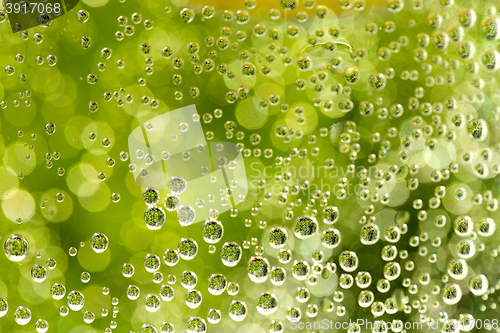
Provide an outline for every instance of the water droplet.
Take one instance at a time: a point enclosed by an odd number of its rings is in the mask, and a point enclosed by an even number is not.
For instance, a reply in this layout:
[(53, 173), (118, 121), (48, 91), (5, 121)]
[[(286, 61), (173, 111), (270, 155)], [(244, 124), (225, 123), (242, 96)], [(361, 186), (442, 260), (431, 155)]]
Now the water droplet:
[(190, 238), (182, 238), (178, 245), (178, 249), (180, 257), (184, 260), (190, 260), (194, 259), (194, 258), (198, 252), (198, 246), (196, 241)]
[(237, 322), (240, 322), (246, 317), (247, 313), (247, 307), (245, 302), (236, 300), (233, 300), (230, 305), (229, 308), (229, 315), (231, 319)]
[(47, 271), (45, 267), (37, 264), (31, 269), (31, 275), (34, 281), (39, 283), (44, 281), (46, 279), (47, 275)]
[(73, 291), (68, 294), (67, 298), (68, 306), (71, 310), (76, 311), (80, 311), (83, 307), (85, 303), (85, 298), (83, 294), (81, 292), (77, 291)]
[(207, 243), (211, 244), (215, 244), (220, 241), (223, 235), (224, 231), (222, 223), (219, 221), (210, 219), (205, 221), (202, 228), (202, 234), (203, 238)]
[(352, 272), (356, 270), (358, 266), (358, 258), (355, 252), (351, 251), (343, 251), (339, 256), (339, 263), (342, 269), (347, 272)]
[(106, 235), (102, 233), (95, 233), (91, 238), (91, 239), (90, 243), (93, 250), (97, 253), (101, 253), (105, 251), (107, 249), (108, 245), (108, 239)]
[(180, 205), (178, 209), (177, 210), (177, 219), (179, 222), (181, 226), (187, 226), (191, 225), (194, 222), (196, 215), (195, 209), (190, 206), (186, 205)]
[(220, 254), (221, 260), (224, 265), (228, 267), (233, 267), (237, 265), (241, 258), (242, 254), (242, 250), (240, 246), (236, 243), (234, 242), (227, 242), (222, 246)]
[(90, 16), (89, 12), (88, 12), (85, 10), (79, 10), (77, 13), (77, 21), (81, 23), (85, 23), (89, 20)]
[(48, 135), (51, 135), (55, 133), (56, 129), (56, 125), (52, 123), (48, 123), (47, 125), (46, 123), (45, 130)]
[(269, 276), (270, 266), (268, 260), (265, 258), (260, 256), (256, 256), (250, 258), (247, 265), (247, 269), (248, 275), (253, 282), (258, 283), (262, 283), (266, 281)]
[(160, 308), (161, 302), (159, 297), (158, 296), (149, 294), (149, 295), (146, 296), (145, 303), (145, 307), (148, 312), (153, 313), (159, 310)]
[(168, 182), (168, 187), (170, 191), (174, 194), (180, 194), (184, 192), (186, 190), (187, 184), (186, 180), (184, 178), (176, 176), (172, 176)]
[(206, 333), (207, 331), (207, 326), (205, 320), (199, 317), (191, 317), (187, 322), (186, 329), (187, 333)]
[(299, 217), (295, 220), (294, 227), (294, 233), (297, 238), (301, 239), (305, 239), (309, 238), (313, 236), (317, 233), (318, 228), (318, 224), (316, 218), (311, 216), (304, 215)]
[(188, 23), (192, 22), (194, 20), (195, 14), (193, 10), (188, 8), (185, 8), (180, 11), (180, 17), (183, 22)]
[(8, 302), (4, 298), (0, 298), (0, 318), (4, 316), (8, 311)]
[(13, 234), (8, 237), (5, 241), (4, 245), (4, 249), (6, 257), (10, 260), (16, 262), (22, 261), (28, 255), (29, 249), (29, 245), (27, 240), (21, 235), (17, 234)]
[(263, 315), (268, 315), (274, 313), (278, 308), (278, 301), (275, 295), (271, 293), (263, 293), (258, 297), (257, 301), (257, 305), (256, 305), (258, 312), (262, 314)]
[(153, 254), (147, 254), (144, 260), (144, 266), (147, 271), (151, 273), (153, 273), (157, 271), (160, 267), (161, 263), (160, 259), (157, 255)]
[(164, 210), (160, 207), (152, 206), (154, 207), (150, 207), (145, 211), (144, 216), (144, 220), (145, 222), (147, 227), (151, 230), (158, 230), (164, 225), (166, 217)]
[(23, 326), (28, 324), (30, 321), (32, 317), (31, 311), (28, 307), (24, 306), (20, 306), (15, 310), (14, 314), (14, 318), (16, 323)]

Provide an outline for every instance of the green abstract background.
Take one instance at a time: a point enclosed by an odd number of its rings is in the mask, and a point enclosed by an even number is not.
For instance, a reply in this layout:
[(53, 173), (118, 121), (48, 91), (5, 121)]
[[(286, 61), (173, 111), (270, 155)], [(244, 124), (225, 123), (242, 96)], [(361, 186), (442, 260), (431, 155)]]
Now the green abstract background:
[[(499, 131), (500, 117), (498, 81), (500, 25), (499, 4), (493, 1), (440, 0), (230, 1), (87, 0), (45, 26), (13, 33), (4, 7), (0, 18), (0, 72), (0, 199), (0, 238), (7, 255), (0, 256), (0, 332), (45, 332), (43, 320), (49, 325), (48, 332), (171, 332), (170, 322), (177, 332), (291, 332), (291, 322), (378, 320), (424, 323), (423, 328), (406, 332), (459, 332), (472, 317), (482, 325), (470, 330), (498, 332), (499, 238), (494, 226), (498, 214)], [(129, 155), (128, 137), (132, 130), (154, 117), (194, 103), (208, 141), (237, 143), (243, 155), (250, 190), (240, 205), (216, 217), (223, 225), (223, 236), (216, 245), (204, 241), (201, 222), (181, 227), (174, 212), (167, 211), (165, 224), (157, 231), (146, 227), (144, 189), (136, 185)], [(170, 266), (162, 259), (167, 249), (177, 250), (182, 238), (193, 238), (199, 247), (195, 257)], [(180, 285), (186, 271), (195, 273), (202, 302), (192, 309), (185, 304), (191, 289)], [(242, 252), (237, 265), (230, 267), (221, 261), (221, 249), (226, 242), (237, 242)], [(29, 245), (29, 253), (20, 262), (7, 254), (22, 250), (9, 247), (8, 236), (21, 234)], [(223, 273), (231, 288), (218, 296), (208, 290), (210, 275)], [(85, 297), (84, 307), (76, 311), (67, 308), (70, 291), (80, 291)], [(90, 239), (96, 233), (105, 234), (109, 243), (104, 251), (94, 251)], [(155, 275), (144, 268), (147, 254), (156, 254), (162, 262)], [(63, 299), (54, 299), (50, 288), (58, 282), (67, 289)], [(169, 302), (159, 296), (162, 285), (172, 285), (175, 295)], [(221, 320), (213, 324), (207, 319), (211, 309), (220, 310)], [(136, 267), (133, 276), (126, 278), (122, 270), (126, 262)], [(20, 305), (32, 311), (29, 323), (22, 322)], [(148, 295), (155, 295), (162, 305), (147, 309)], [(351, 327), (349, 332), (371, 332), (367, 327)], [(170, 191), (160, 190), (159, 207)], [(445, 319), (462, 320), (462, 327), (447, 323)], [(141, 295), (134, 299), (130, 287), (137, 286)], [(382, 326), (373, 332), (401, 331)], [(441, 320), (435, 329), (425, 323)], [(335, 331), (328, 327), (308, 331)], [(266, 259), (255, 265), (251, 258)]]

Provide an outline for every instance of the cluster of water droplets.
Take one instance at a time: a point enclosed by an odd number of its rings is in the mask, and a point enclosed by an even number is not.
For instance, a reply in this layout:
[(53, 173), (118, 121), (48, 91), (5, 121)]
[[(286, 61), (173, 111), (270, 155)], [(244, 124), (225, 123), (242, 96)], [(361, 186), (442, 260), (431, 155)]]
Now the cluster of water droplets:
[[(114, 103), (121, 112), (131, 113), (132, 108), (153, 112), (164, 105), (175, 106), (213, 98), (218, 106), (212, 112), (205, 108), (201, 116), (207, 140), (217, 138), (234, 142), (247, 160), (257, 162), (257, 176), (249, 175), (251, 188), (246, 207), (196, 224), (194, 208), (183, 204), (178, 196), (187, 190), (187, 180), (178, 176), (167, 177), (168, 191), (143, 188), (142, 199), (147, 206), (143, 218), (148, 230), (160, 235), (165, 225), (189, 228), (190, 237), (179, 237), (176, 249), (165, 249), (163, 256), (148, 252), (142, 265), (156, 289), (135, 280), (136, 266), (124, 262), (121, 278), (133, 281), (121, 291), (129, 301), (140, 302), (148, 313), (155, 313), (170, 302), (181, 305), (186, 332), (206, 332), (212, 324), (226, 329), (250, 320), (272, 332), (283, 332), (290, 322), (334, 318), (338, 321), (361, 316), (373, 321), (391, 317), (393, 333), (406, 331), (400, 318), (427, 323), (438, 321), (441, 332), (457, 332), (459, 328), (448, 325), (447, 319), (459, 319), (465, 332), (464, 322), (489, 316), (498, 306), (499, 273), (492, 268), (500, 250), (495, 238), (498, 203), (494, 180), (500, 170), (500, 147), (497, 132), (500, 121), (496, 83), (500, 65), (498, 4), (467, 3), (388, 0), (381, 16), (369, 14), (364, 0), (340, 0), (340, 12), (312, 0), (282, 1), (263, 18), (254, 0), (246, 0), (241, 10), (222, 10), (206, 4), (198, 11), (188, 7), (165, 6), (165, 21), (153, 20), (140, 13), (117, 17), (116, 42), (133, 44), (142, 60), (139, 74), (133, 67), (134, 89), (100, 84), (102, 76), (122, 75), (130, 67), (123, 49), (98, 44), (89, 32), (76, 39), (82, 48), (98, 56), (97, 70), (82, 77), (82, 83), (92, 85), (103, 96), (86, 101), (84, 109), (97, 118)], [(33, 104), (24, 54), (17, 54), (4, 69), (7, 76), (18, 75), (17, 97), (0, 102), (6, 113)], [(58, 309), (61, 317), (85, 309), (85, 294), (57, 282), (50, 287), (51, 298), (67, 302)], [(156, 31), (191, 29), (195, 23), (210, 34), (165, 45), (157, 39), (146, 40)], [(4, 240), (5, 257), (16, 264), (28, 258), (30, 247), (26, 237), (13, 233)], [(43, 284), (56, 266), (56, 260), (50, 258), (29, 268), (32, 281)], [(146, 322), (136, 329), (143, 333), (174, 331), (173, 318), (156, 326)], [(101, 232), (90, 237), (90, 246), (98, 256), (108, 249), (109, 239)], [(113, 138), (91, 130), (84, 139), (99, 142), (99, 149), (112, 149)], [(21, 304), (12, 313), (17, 325), (30, 324), (32, 311)], [(214, 263), (202, 269), (192, 264), (204, 243)], [(21, 40), (42, 46), (46, 44), (43, 34), (20, 31)], [(51, 54), (35, 56), (36, 66), (58, 66), (58, 57)], [(112, 297), (113, 317), (105, 332), (118, 328), (118, 310), (119, 298)], [(168, 75), (168, 94), (154, 88), (157, 73)], [(51, 121), (42, 127), (47, 135), (57, 137), (62, 131)], [(76, 15), (78, 23), (87, 24), (91, 14), (82, 8)], [(61, 154), (43, 151), (48, 169)], [(50, 323), (40, 318), (35, 323), (36, 332), (46, 332)], [(0, 298), (0, 318), (9, 312), (8, 299)], [(89, 310), (83, 312), (83, 322), (93, 324), (97, 316)], [(84, 270), (80, 276), (81, 283), (91, 283), (91, 274)], [(60, 204), (67, 200), (63, 191), (57, 191), (54, 200)], [(125, 163), (129, 153), (121, 152), (116, 158)], [(99, 182), (108, 179), (105, 171), (97, 172)], [(79, 255), (76, 247), (68, 249), (70, 258)], [(116, 159), (107, 156), (106, 165), (113, 168)], [(121, 195), (112, 192), (112, 201), (118, 204)], [(353, 324), (347, 332), (360, 332), (361, 328)], [(65, 176), (65, 167), (59, 166), (57, 176)], [(40, 207), (44, 209), (50, 198), (43, 198)], [(235, 224), (240, 233), (226, 231)], [(492, 322), (486, 329), (499, 332)], [(100, 315), (105, 318), (109, 311), (103, 308)], [(198, 310), (209, 303), (204, 315)], [(28, 151), (36, 149), (25, 142)], [(111, 292), (104, 286), (103, 296)]]
[(160, 192), (153, 188), (148, 188), (143, 191), (143, 200), (148, 207), (144, 214), (144, 220), (147, 227), (152, 230), (158, 230), (163, 226), (168, 216), (168, 212), (175, 212), (177, 220), (181, 226), (187, 226), (193, 223), (196, 216), (196, 212), (194, 208), (188, 205), (182, 205), (179, 196), (187, 189), (187, 183), (184, 178), (177, 176), (171, 176), (167, 183), (170, 193), (166, 194), (161, 202), (167, 211), (166, 213), (163, 208), (157, 205), (160, 201)]

